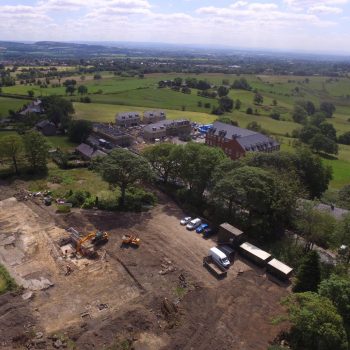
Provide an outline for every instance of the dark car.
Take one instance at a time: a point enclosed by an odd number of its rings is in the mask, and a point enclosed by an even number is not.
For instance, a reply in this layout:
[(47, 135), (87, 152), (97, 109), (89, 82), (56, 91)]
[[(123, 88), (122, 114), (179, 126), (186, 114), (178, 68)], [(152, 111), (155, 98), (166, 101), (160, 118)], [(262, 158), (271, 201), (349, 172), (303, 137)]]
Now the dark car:
[(211, 237), (217, 233), (217, 229), (209, 227), (207, 228), (205, 228), (203, 232), (203, 238), (207, 239)]

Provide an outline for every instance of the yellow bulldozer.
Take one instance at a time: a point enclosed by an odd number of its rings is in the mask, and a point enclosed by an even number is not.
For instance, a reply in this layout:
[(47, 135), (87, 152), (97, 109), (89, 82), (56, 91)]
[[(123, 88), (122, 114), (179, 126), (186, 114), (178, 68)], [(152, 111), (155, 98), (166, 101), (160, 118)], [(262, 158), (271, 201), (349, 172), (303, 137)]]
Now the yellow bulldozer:
[(122, 240), (122, 244), (129, 245), (137, 246), (138, 247), (140, 245), (141, 241), (139, 237), (132, 235), (123, 235)]

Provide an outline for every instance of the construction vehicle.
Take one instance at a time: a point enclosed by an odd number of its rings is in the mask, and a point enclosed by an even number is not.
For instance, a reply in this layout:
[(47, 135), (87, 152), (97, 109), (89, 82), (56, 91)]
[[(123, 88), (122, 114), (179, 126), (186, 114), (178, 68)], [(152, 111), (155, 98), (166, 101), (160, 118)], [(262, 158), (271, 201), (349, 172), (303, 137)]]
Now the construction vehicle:
[(133, 235), (123, 235), (122, 240), (122, 244), (124, 244), (133, 245), (138, 247), (139, 246), (141, 242), (140, 238)]
[[(66, 231), (70, 232), (70, 239), (76, 249), (76, 253), (80, 254), (89, 258), (94, 258), (98, 255), (95, 250), (95, 246), (108, 242), (108, 233), (99, 231), (90, 233), (83, 237), (81, 237), (78, 231), (77, 232), (74, 228), (70, 228)], [(91, 244), (87, 246), (86, 242), (90, 242)]]

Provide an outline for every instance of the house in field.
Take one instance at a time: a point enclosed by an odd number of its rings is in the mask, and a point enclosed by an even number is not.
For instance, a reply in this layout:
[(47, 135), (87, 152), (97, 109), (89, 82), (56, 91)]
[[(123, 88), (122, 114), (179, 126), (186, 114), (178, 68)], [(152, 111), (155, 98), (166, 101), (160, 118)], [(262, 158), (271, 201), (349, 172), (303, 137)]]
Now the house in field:
[(26, 106), (24, 110), (20, 112), (20, 115), (25, 116), (33, 113), (38, 114), (43, 113), (44, 111), (42, 105), (42, 101), (40, 100), (35, 100)]
[(40, 132), (45, 136), (53, 136), (57, 134), (57, 128), (55, 124), (54, 123), (47, 120), (43, 120), (36, 124), (36, 129)]
[(149, 111), (145, 111), (143, 117), (143, 123), (146, 124), (150, 124), (158, 122), (166, 119), (166, 115), (164, 111), (160, 110), (151, 110)]
[(220, 122), (214, 122), (213, 126), (207, 133), (205, 142), (208, 146), (219, 147), (224, 151), (227, 156), (234, 160), (243, 157), (248, 152), (271, 152), (280, 150), (280, 144), (273, 139), (263, 134), (246, 129), (241, 128), (228, 124)]
[(191, 125), (189, 120), (182, 120), (165, 120), (145, 126), (143, 130), (143, 136), (144, 140), (149, 142), (153, 142), (158, 139), (161, 140), (169, 136), (183, 136), (191, 134)]
[(99, 157), (103, 157), (107, 155), (106, 153), (100, 150), (95, 147), (92, 147), (84, 143), (82, 143), (77, 147), (76, 148), (76, 153), (77, 153), (85, 160), (91, 160), (94, 158)]
[(133, 140), (133, 137), (129, 134), (124, 131), (126, 130), (122, 128), (111, 124), (95, 123), (94, 122), (93, 127), (94, 136), (98, 136), (98, 137), (106, 140), (117, 146), (126, 147), (130, 146)]
[(139, 112), (125, 112), (121, 113), (118, 113), (116, 116), (116, 125), (118, 126), (128, 128), (126, 127), (131, 127), (139, 125), (141, 122), (141, 117)]

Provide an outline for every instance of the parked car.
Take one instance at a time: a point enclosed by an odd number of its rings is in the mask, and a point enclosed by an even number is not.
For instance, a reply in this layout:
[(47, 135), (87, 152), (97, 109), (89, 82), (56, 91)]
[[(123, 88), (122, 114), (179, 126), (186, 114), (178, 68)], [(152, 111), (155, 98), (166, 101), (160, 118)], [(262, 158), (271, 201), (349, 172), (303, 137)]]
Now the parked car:
[(209, 227), (208, 224), (204, 224), (206, 223), (202, 224), (198, 227), (197, 226), (196, 232), (198, 233), (202, 233), (205, 229)]
[(186, 226), (187, 229), (189, 230), (193, 230), (200, 226), (202, 222), (201, 223), (201, 219), (197, 218), (189, 222)]
[(230, 262), (227, 257), (222, 251), (215, 247), (214, 247), (209, 250), (209, 254), (212, 258), (215, 263), (220, 267), (224, 268), (225, 269), (229, 268), (230, 264)]
[(183, 218), (180, 222), (180, 224), (184, 226), (185, 225), (186, 225), (190, 222), (192, 218), (190, 217), (187, 217)]
[(213, 228), (208, 227), (203, 230), (203, 238), (207, 239), (211, 237), (218, 232), (217, 231), (217, 230)]

